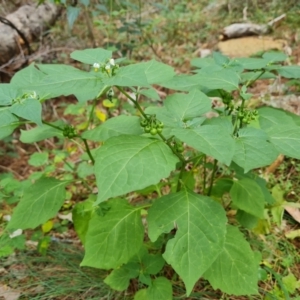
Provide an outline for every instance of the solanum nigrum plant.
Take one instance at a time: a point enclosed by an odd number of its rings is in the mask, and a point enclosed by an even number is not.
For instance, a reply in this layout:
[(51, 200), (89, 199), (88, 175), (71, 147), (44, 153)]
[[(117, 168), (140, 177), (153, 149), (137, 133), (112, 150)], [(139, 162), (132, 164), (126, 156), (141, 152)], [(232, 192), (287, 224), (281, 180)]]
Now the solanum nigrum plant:
[[(138, 280), (141, 288), (135, 295), (134, 299), (172, 300), (172, 272), (177, 274), (184, 284), (187, 296), (191, 294), (196, 283), (201, 278), (206, 279), (214, 289), (219, 289), (225, 293), (237, 295), (258, 294), (258, 269), (261, 259), (260, 254), (252, 249), (245, 237), (243, 228), (251, 230), (265, 217), (266, 210), (275, 202), (266, 185), (266, 181), (251, 170), (269, 165), (281, 154), (300, 159), (300, 117), (284, 111), (268, 107), (251, 109), (247, 102), (252, 96), (248, 89), (258, 79), (271, 79), (280, 76), (288, 78), (300, 78), (300, 66), (285, 66), (286, 55), (278, 52), (265, 53), (261, 58), (248, 58), (230, 59), (216, 52), (211, 57), (193, 60), (194, 72), (190, 75), (176, 75), (172, 67), (153, 60), (136, 64), (121, 66), (112, 57), (112, 52), (102, 49), (89, 49), (73, 52), (70, 58), (91, 66), (89, 72), (65, 65), (53, 65), (33, 64), (15, 74), (10, 84), (0, 84), (0, 138), (11, 135), (22, 123), (35, 123), (36, 127), (30, 130), (21, 130), (20, 139), (23, 143), (33, 143), (55, 136), (60, 139), (69, 139), (81, 145), (86, 150), (85, 163), (93, 164), (98, 196), (76, 204), (73, 210), (74, 226), (84, 246), (85, 254), (82, 265), (111, 271), (104, 281), (112, 288), (119, 291), (127, 289), (131, 280)], [(46, 174), (31, 181), (25, 188), (6, 228), (7, 233), (2, 239), (2, 243), (9, 243), (8, 235), (18, 229), (34, 229), (55, 216), (65, 201), (66, 189), (73, 185), (76, 178), (68, 180)], [(52, 123), (43, 120), (42, 103), (58, 96), (74, 94), (80, 103), (89, 102), (89, 113), (84, 130), (58, 120)], [(133, 106), (133, 114), (121, 113), (98, 125), (94, 119), (94, 108), (105, 98), (112, 102), (117, 98), (127, 99)], [(154, 86), (159, 86), (177, 91), (161, 100)], [(151, 191), (151, 196), (136, 197), (139, 193), (144, 195), (147, 189)], [(235, 218), (226, 218), (228, 209)], [(151, 104), (144, 105), (145, 99), (152, 100)]]

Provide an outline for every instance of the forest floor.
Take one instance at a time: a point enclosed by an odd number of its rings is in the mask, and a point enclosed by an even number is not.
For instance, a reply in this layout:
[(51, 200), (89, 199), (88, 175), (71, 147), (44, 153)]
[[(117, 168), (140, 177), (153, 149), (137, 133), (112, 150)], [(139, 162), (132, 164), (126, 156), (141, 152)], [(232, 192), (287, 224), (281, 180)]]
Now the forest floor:
[[(68, 57), (73, 50), (89, 48), (93, 46), (114, 49), (116, 58), (125, 56), (133, 62), (155, 59), (173, 66), (178, 73), (188, 73), (191, 69), (190, 61), (194, 58), (219, 49), (230, 57), (255, 55), (262, 51), (274, 48), (288, 53), (291, 63), (300, 65), (300, 4), (296, 1), (275, 1), (267, 0), (245, 1), (246, 6), (237, 1), (196, 1), (176, 0), (165, 9), (162, 1), (144, 3), (140, 10), (136, 1), (128, 1), (135, 5), (121, 8), (118, 0), (111, 8), (108, 1), (90, 1), (90, 5), (86, 10), (82, 7), (78, 18), (71, 29), (65, 11), (56, 23), (35, 46), (36, 54), (31, 60), (38, 63), (62, 63), (80, 66)], [(36, 249), (40, 247), (42, 231), (26, 243), (26, 250), (18, 251), (7, 258), (0, 258), (0, 299), (8, 300), (85, 299), (132, 299), (132, 293), (136, 288), (133, 284), (127, 292), (119, 293), (113, 292), (102, 282), (108, 272), (95, 269), (78, 267), (83, 257), (83, 249), (76, 237), (72, 224), (67, 218), (58, 217), (50, 233), (51, 241), (42, 255)], [(281, 227), (275, 227), (266, 235), (249, 235), (253, 243), (259, 243), (270, 265), (281, 277), (281, 282), (288, 273), (293, 273), (298, 280), (300, 276), (300, 236), (290, 239), (286, 238), (285, 231), (300, 229), (299, 220), (286, 212)], [(0, 181), (8, 172), (17, 180), (24, 180), (41, 169), (32, 165), (30, 159), (33, 153), (47, 148), (53, 154), (57, 145), (50, 142), (41, 142), (30, 145), (17, 141), (17, 133), (14, 137), (0, 142)], [(259, 81), (250, 89), (254, 96), (253, 105), (269, 105), (287, 110), (300, 115), (300, 83), (293, 83), (292, 87), (287, 85), (287, 81)], [(300, 161), (283, 157), (276, 162), (269, 173), (269, 185), (279, 187), (279, 192), (288, 201), (300, 203)], [(264, 49), (259, 48), (259, 37), (251, 37), (245, 44), (239, 39), (231, 40), (230, 44), (221, 38), (224, 27), (236, 22), (249, 22), (264, 24), (284, 13), (286, 17), (264, 40)], [(184, 298), (184, 288), (179, 284), (176, 290), (174, 299), (241, 299), (285, 299), (279, 297), (280, 283), (270, 276), (260, 284), (261, 295), (250, 297), (232, 297), (213, 290), (203, 281), (189, 298)], [(71, 122), (82, 122), (75, 97), (65, 97), (54, 100), (44, 108), (50, 121), (59, 116)], [(0, 233), (5, 225), (4, 216), (11, 214), (14, 203), (6, 204), (0, 198)], [(24, 2), (2, 0), (1, 14), (17, 9)], [(78, 199), (71, 199), (70, 206), (64, 207), (63, 215), (67, 216), (75, 202), (81, 199), (77, 193)], [(63, 114), (66, 103), (74, 105), (72, 114)], [(299, 285), (292, 299), (300, 299), (300, 280)], [(168, 90), (160, 89), (161, 97), (168, 95)], [(90, 21), (93, 25), (92, 35), (87, 26)], [(73, 151), (71, 143), (63, 146), (68, 150)], [(271, 296), (263, 297), (264, 291), (269, 291)], [(79, 154), (73, 154), (72, 159), (76, 160)], [(106, 113), (104, 106), (99, 110)], [(12, 74), (10, 69), (7, 80)], [(28, 236), (36, 234), (31, 231)]]

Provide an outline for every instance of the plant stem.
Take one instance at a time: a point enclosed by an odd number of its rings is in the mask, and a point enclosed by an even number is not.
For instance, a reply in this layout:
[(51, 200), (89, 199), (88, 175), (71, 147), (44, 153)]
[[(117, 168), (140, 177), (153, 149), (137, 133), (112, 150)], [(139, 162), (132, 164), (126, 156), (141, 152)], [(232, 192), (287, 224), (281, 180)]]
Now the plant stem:
[(62, 131), (63, 129), (57, 126), (52, 124), (45, 121), (42, 121), (42, 123), (49, 126), (59, 130)]
[(203, 194), (205, 193), (206, 185), (206, 176), (207, 176), (205, 164), (206, 164), (206, 155), (204, 155), (203, 162), (203, 169), (204, 167), (203, 174)]
[(85, 139), (81, 137), (80, 138), (83, 142), (85, 146), (86, 150), (87, 153), (92, 162), (92, 164), (95, 164), (95, 161), (91, 153), (90, 149), (86, 140), (87, 139)]
[(185, 168), (186, 164), (182, 162), (182, 163), (178, 179), (177, 184), (176, 192), (177, 191), (178, 193), (181, 189), (182, 185), (182, 179), (183, 173), (185, 170)]
[(209, 189), (207, 195), (208, 196), (212, 195), (211, 194), (214, 181), (215, 175), (217, 168), (217, 161), (218, 160), (214, 159), (213, 169), (211, 177)]

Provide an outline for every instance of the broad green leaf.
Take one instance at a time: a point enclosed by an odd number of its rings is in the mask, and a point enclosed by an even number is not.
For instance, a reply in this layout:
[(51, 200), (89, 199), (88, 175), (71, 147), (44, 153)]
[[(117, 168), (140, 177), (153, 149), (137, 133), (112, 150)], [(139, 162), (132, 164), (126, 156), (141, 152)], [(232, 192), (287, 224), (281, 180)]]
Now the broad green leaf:
[(270, 63), (270, 61), (272, 62), (276, 62), (285, 61), (288, 57), (285, 53), (276, 51), (277, 52), (273, 51), (270, 51), (272, 52), (267, 52), (262, 55), (263, 59), (267, 59)]
[(29, 165), (37, 167), (42, 166), (46, 164), (47, 164), (48, 160), (48, 153), (46, 152), (38, 153), (40, 152), (36, 152), (31, 155), (29, 160), (28, 161)]
[(15, 74), (11, 80), (11, 84), (14, 86), (24, 88), (24, 89), (33, 84), (40, 81), (44, 76), (45, 78), (45, 74), (38, 70), (36, 66), (32, 64), (27, 67), (19, 71)]
[(74, 207), (72, 211), (72, 218), (75, 230), (78, 235), (79, 238), (83, 245), (85, 244), (85, 239), (88, 228), (89, 222), (92, 216), (93, 212), (94, 197), (89, 197), (88, 199), (82, 202), (77, 203)]
[(152, 284), (147, 290), (147, 300), (159, 300), (157, 299), (171, 300), (173, 299), (172, 294), (172, 285), (171, 283), (167, 278), (163, 277), (157, 277), (157, 278), (153, 280)]
[(70, 57), (75, 60), (79, 61), (83, 63), (92, 65), (95, 63), (104, 63), (108, 58), (109, 60), (112, 56), (112, 52), (104, 49), (98, 48), (94, 49), (77, 50), (71, 53)]
[(139, 275), (140, 266), (136, 263), (128, 263), (128, 264), (121, 266), (121, 267), (114, 270), (105, 278), (104, 282), (109, 285), (112, 289), (119, 291), (123, 291), (127, 289), (129, 285), (130, 281), (130, 279), (135, 278)]
[(20, 93), (17, 87), (10, 84), (0, 84), (0, 106), (9, 105), (11, 104), (13, 99), (18, 98), (16, 97), (20, 95)]
[(279, 67), (281, 68), (277, 70), (280, 75), (286, 78), (292, 78), (299, 79), (300, 77), (300, 66), (294, 65), (292, 66), (285, 66)]
[(14, 129), (18, 127), (19, 125), (17, 122), (19, 121), (18, 118), (9, 112), (8, 109), (4, 109), (6, 110), (0, 110), (0, 139), (2, 139), (10, 135), (14, 130)]
[(37, 124), (38, 125), (42, 125), (41, 115), (42, 111), (42, 106), (40, 102), (36, 99), (29, 98), (24, 100), (21, 103), (17, 102), (10, 107), (10, 112), (20, 117), (33, 122)]
[(120, 116), (115, 117), (108, 120), (102, 124), (91, 130), (85, 131), (81, 136), (87, 139), (94, 141), (105, 141), (110, 138), (115, 136), (126, 135), (139, 135), (143, 134), (143, 131), (139, 121), (141, 120), (139, 117), (133, 116), (120, 115)]
[(228, 225), (225, 244), (220, 254), (210, 267), (205, 273), (204, 276), (210, 283), (214, 289), (219, 289), (227, 294), (240, 295), (249, 295), (258, 294), (258, 289), (257, 285), (258, 281), (258, 262), (248, 242), (244, 238), (241, 232), (235, 227)]
[(137, 253), (142, 245), (144, 236), (144, 229), (141, 218), (140, 208), (132, 207), (125, 199), (112, 199), (106, 203), (106, 212), (103, 216), (98, 213), (94, 213), (90, 221), (85, 244), (85, 255), (81, 265), (105, 269), (117, 268), (126, 263)]
[[(245, 69), (248, 70), (255, 70), (265, 68), (269, 62), (269, 60), (268, 59), (260, 58), (237, 58), (236, 61), (241, 64), (242, 64)], [(261, 73), (261, 70), (260, 72), (257, 73)]]
[(8, 224), (7, 228), (10, 229), (33, 229), (49, 220), (51, 218), (55, 216), (64, 202), (65, 198), (65, 187), (68, 182), (66, 181), (62, 181), (52, 178), (42, 178), (37, 181), (31, 186), (25, 190), (22, 199), (14, 210), (12, 218)]
[(199, 117), (211, 110), (211, 100), (203, 93), (197, 90), (193, 90), (187, 94), (177, 93), (167, 97), (164, 103), (164, 107), (151, 107), (147, 108), (145, 112), (151, 114), (156, 114), (157, 119), (164, 122), (165, 126), (172, 127), (186, 127), (186, 122), (190, 119), (194, 118)]
[(210, 266), (217, 257), (223, 248), (226, 230), (226, 217), (224, 209), (217, 203), (210, 198), (195, 193), (187, 190), (182, 191), (159, 198), (153, 204), (148, 213), (148, 233), (151, 241), (155, 241), (161, 234), (170, 232), (175, 227), (177, 227), (176, 236), (168, 241), (165, 252), (163, 256), (168, 263), (171, 264), (174, 269), (184, 281), (188, 295), (190, 294), (195, 283)]
[(238, 208), (242, 210), (259, 218), (264, 218), (264, 203), (265, 205), (264, 195), (259, 185), (253, 180), (248, 178), (245, 178), (240, 180), (235, 181), (230, 191), (231, 198), (234, 205)]
[(293, 119), (294, 123), (298, 126), (300, 126), (300, 116), (295, 114), (288, 111), (285, 111), (285, 114)]
[(151, 86), (149, 85), (147, 77), (145, 73), (145, 68), (144, 63), (140, 63), (136, 64), (130, 65), (123, 67), (121, 67), (113, 77), (107, 78), (103, 81), (106, 85), (110, 85), (111, 86), (115, 85), (120, 86), (134, 86), (147, 87)]
[(104, 145), (96, 152), (95, 162), (95, 171), (98, 189), (99, 190), (97, 203), (104, 201), (111, 197), (122, 195), (135, 190), (142, 189), (153, 184), (157, 184), (163, 178), (168, 177), (171, 171), (175, 169), (176, 164), (178, 160), (167, 145), (163, 141), (138, 136), (122, 135), (121, 136), (113, 137), (106, 141)]
[[(24, 143), (32, 143), (47, 139), (55, 136), (58, 137), (63, 138), (63, 135), (62, 130), (57, 129), (46, 124), (43, 124), (43, 126), (38, 126), (32, 129), (26, 131), (21, 129), (21, 135), (20, 140)], [(55, 126), (62, 126), (64, 123), (60, 121), (52, 123)]]
[(267, 132), (269, 136), (271, 142), (279, 152), (285, 155), (298, 159), (300, 159), (300, 128), (299, 126), (287, 125), (281, 125), (281, 126), (270, 128)]
[(231, 91), (238, 89), (240, 78), (237, 73), (231, 70), (224, 69), (224, 70), (217, 71), (213, 72), (201, 72), (201, 71), (197, 74), (193, 76), (193, 80), (197, 82), (203, 88), (211, 89), (212, 90), (219, 89), (223, 89), (230, 92)]
[(259, 129), (249, 127), (247, 128), (242, 128), (238, 133), (238, 138), (235, 139), (235, 150), (233, 158), (233, 161), (243, 168), (246, 174), (250, 170), (268, 165), (272, 163), (277, 157), (279, 153), (272, 144), (268, 142), (268, 138), (267, 134), (263, 131)]
[[(94, 99), (98, 94), (105, 86), (102, 82), (102, 78), (92, 73), (85, 72), (70, 66), (58, 65), (53, 65), (50, 67), (45, 67), (48, 69), (44, 69), (48, 72), (40, 81), (31, 84), (27, 86), (27, 90), (34, 90), (48, 95), (48, 98), (64, 95), (66, 96), (74, 94), (80, 103), (81, 102)], [(43, 65), (38, 66), (43, 70)]]
[(195, 79), (194, 75), (190, 75), (180, 74), (182, 75), (177, 75), (175, 76), (171, 79), (167, 81), (160, 84), (162, 86), (171, 89), (181, 91), (189, 91), (192, 89), (201, 87), (199, 82), (198, 79)]
[(258, 110), (259, 114), (259, 122), (261, 129), (265, 130), (266, 131), (271, 128), (275, 128), (280, 127), (283, 125), (295, 125), (293, 118), (288, 115), (283, 111), (282, 110), (269, 107), (263, 107)]
[(179, 139), (195, 149), (204, 153), (216, 159), (225, 164), (229, 165), (232, 159), (233, 154), (234, 150), (234, 140), (229, 133), (227, 129), (220, 126), (214, 125), (204, 125), (194, 129), (173, 129), (172, 132)]
[(146, 75), (148, 83), (151, 84), (160, 84), (173, 78), (175, 74), (174, 70), (172, 67), (157, 61), (153, 60), (140, 64), (144, 67), (144, 71)]
[(231, 136), (233, 132), (232, 116), (218, 116), (220, 117), (209, 118), (204, 121), (203, 125), (216, 125), (222, 127), (227, 130), (227, 131)]

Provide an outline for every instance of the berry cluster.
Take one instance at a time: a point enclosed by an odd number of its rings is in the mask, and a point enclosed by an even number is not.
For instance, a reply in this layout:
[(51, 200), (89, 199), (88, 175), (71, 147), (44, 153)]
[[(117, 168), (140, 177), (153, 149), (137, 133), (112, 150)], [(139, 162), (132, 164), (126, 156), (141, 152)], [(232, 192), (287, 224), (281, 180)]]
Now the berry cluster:
[(141, 127), (143, 127), (145, 133), (150, 133), (151, 135), (155, 135), (162, 132), (164, 126), (163, 122), (156, 120), (155, 116), (148, 116), (150, 117), (146, 119), (142, 119), (140, 122)]
[(246, 110), (242, 111), (239, 111), (238, 113), (238, 117), (241, 121), (244, 124), (248, 124), (253, 120), (255, 120), (258, 116), (258, 111), (256, 110)]
[(64, 136), (71, 139), (77, 136), (77, 135), (76, 131), (74, 127), (69, 125), (66, 125), (64, 126), (62, 131)]

